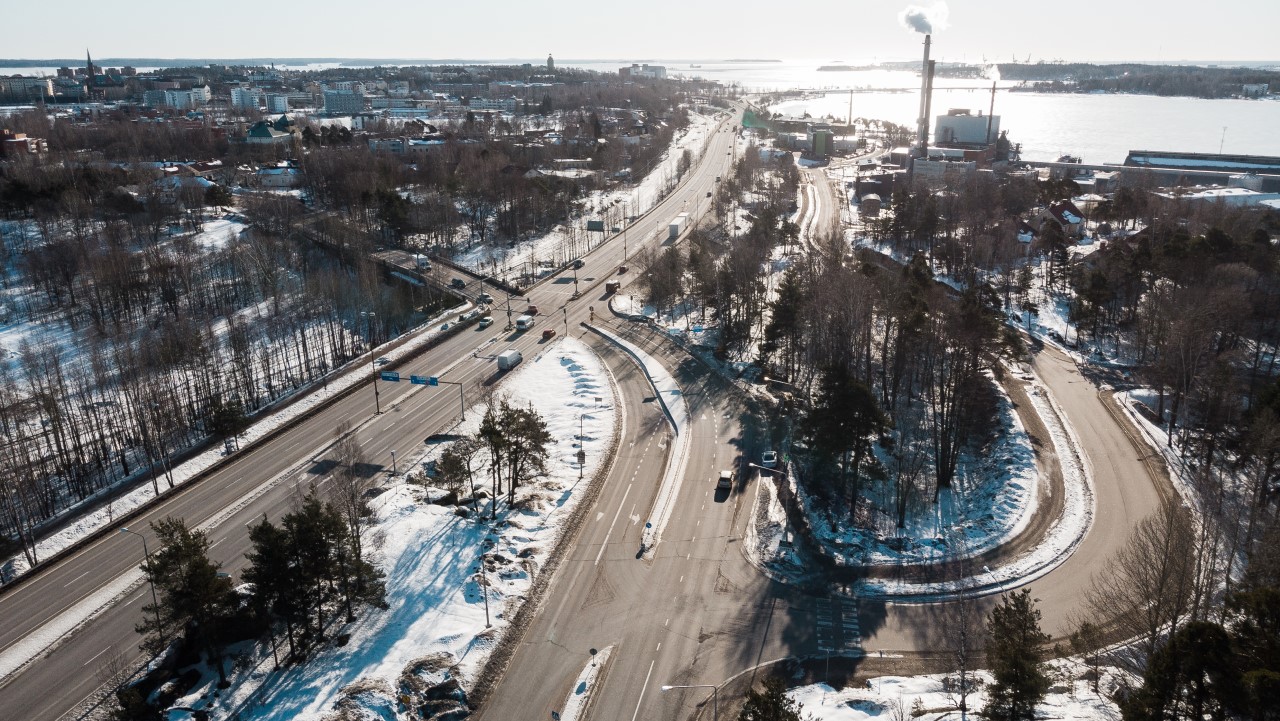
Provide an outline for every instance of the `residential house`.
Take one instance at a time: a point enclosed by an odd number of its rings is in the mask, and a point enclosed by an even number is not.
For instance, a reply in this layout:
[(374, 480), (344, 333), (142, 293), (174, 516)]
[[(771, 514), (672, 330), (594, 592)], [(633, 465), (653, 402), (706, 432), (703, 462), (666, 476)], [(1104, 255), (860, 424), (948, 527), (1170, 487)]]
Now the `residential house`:
[(271, 122), (263, 120), (256, 123), (246, 132), (245, 142), (252, 144), (286, 144), (291, 142), (294, 136), (293, 132), (278, 130)]
[(1057, 224), (1068, 238), (1081, 238), (1084, 230), (1084, 214), (1076, 205), (1069, 200), (1059, 200), (1051, 203), (1036, 216), (1036, 222), (1039, 233), (1043, 233), (1046, 222), (1053, 222)]
[(301, 175), (299, 169), (292, 167), (270, 167), (259, 169), (255, 174), (260, 186), (264, 188), (271, 188), (276, 189), (297, 187), (301, 182)]

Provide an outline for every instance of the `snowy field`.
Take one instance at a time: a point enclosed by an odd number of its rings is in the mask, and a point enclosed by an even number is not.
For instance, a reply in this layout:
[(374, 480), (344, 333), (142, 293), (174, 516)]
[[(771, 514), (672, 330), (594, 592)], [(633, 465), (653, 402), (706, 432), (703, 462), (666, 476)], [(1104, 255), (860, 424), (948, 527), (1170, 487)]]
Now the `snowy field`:
[[(887, 676), (869, 679), (865, 687), (834, 689), (824, 683), (792, 688), (787, 694), (803, 706), (802, 716), (811, 717), (813, 721), (935, 721), (963, 718), (958, 709), (958, 696), (946, 688), (943, 675), (913, 677)], [(1120, 711), (1106, 696), (1118, 683), (1113, 669), (1101, 668), (1100, 694), (1093, 691), (1091, 683), (1080, 679), (1087, 670), (1078, 663), (1064, 660), (1051, 662), (1053, 685), (1050, 692), (1036, 710), (1036, 718), (1066, 721), (1119, 721)], [(977, 718), (985, 703), (985, 694), (980, 690), (969, 695), (967, 702), (970, 718)], [(991, 682), (990, 674), (980, 670), (976, 676), (985, 685)]]
[[(425, 474), (417, 469), (373, 500), (377, 521), (368, 532), (378, 564), (386, 571), (388, 611), (367, 610), (356, 622), (330, 632), (351, 634), (347, 644), (320, 649), (305, 665), (273, 673), (270, 649), (257, 649), (253, 662), (239, 664), (229, 695), (218, 702), (220, 708), (238, 709), (241, 719), (319, 719), (341, 702), (363, 719), (407, 719), (398, 697), (408, 676), (428, 685), (454, 679), (469, 688), (500, 639), (608, 451), (615, 433), (615, 398), (602, 363), (583, 342), (566, 337), (537, 359), (523, 363), (500, 387), (514, 405), (532, 404), (543, 416), (553, 437), (546, 477), (519, 490), (513, 509), (500, 502), (497, 523), (458, 516), (454, 507), (432, 504), (442, 493), (424, 484)], [(484, 409), (477, 405), (454, 433), (475, 432)], [(491, 628), (486, 628), (485, 585), (479, 574), (482, 554), (488, 554), (486, 573)], [(178, 703), (198, 708), (213, 679)], [(419, 469), (444, 449), (438, 445), (410, 464)], [(588, 460), (581, 470), (575, 457), (580, 446)], [(476, 475), (488, 479), (483, 467)]]

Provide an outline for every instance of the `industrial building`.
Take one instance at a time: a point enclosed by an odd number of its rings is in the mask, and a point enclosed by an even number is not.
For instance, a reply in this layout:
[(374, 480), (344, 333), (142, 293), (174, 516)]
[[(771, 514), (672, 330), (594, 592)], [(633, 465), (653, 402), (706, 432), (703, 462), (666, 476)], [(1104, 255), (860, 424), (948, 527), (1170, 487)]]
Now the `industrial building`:
[(987, 146), (995, 143), (1000, 133), (1000, 115), (983, 115), (980, 109), (975, 117), (969, 109), (949, 109), (947, 114), (937, 116), (935, 120), (934, 140), (938, 145), (949, 146)]

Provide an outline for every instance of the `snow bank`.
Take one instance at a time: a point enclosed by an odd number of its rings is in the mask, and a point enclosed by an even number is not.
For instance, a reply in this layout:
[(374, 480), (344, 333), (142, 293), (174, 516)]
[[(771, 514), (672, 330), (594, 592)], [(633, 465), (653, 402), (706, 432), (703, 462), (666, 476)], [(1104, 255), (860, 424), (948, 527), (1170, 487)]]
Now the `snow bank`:
[[(271, 673), (270, 650), (260, 651), (258, 664), (236, 675), (230, 694), (241, 719), (316, 719), (331, 711), (338, 700), (367, 709), (398, 709), (396, 695), (404, 673), (417, 666), (433, 682), (454, 678), (466, 685), (474, 680), (530, 589), (534, 578), (563, 531), (564, 524), (587, 489), (578, 477), (592, 478), (610, 448), (616, 418), (615, 401), (602, 363), (583, 342), (567, 336), (542, 355), (521, 365), (504, 380), (499, 392), (509, 394), (511, 404), (532, 404), (544, 418), (553, 437), (546, 476), (521, 488), (516, 508), (500, 507), (498, 523), (459, 517), (454, 507), (431, 504), (428, 490), (411, 482), (401, 482), (374, 500), (376, 527), (366, 532), (376, 550), (375, 557), (386, 573), (388, 611), (367, 610), (356, 622), (331, 632), (351, 634), (345, 645), (321, 649), (303, 666)], [(478, 405), (455, 433), (475, 432), (484, 409)], [(407, 465), (414, 468), (436, 457), (444, 448), (434, 447)], [(587, 463), (580, 469), (576, 457), (579, 447), (586, 452)], [(410, 478), (420, 482), (425, 475), (415, 470)], [(481, 575), (482, 554), (489, 558)], [(490, 625), (486, 627), (486, 594)]]
[[(959, 696), (948, 689), (944, 674), (914, 677), (888, 676), (870, 678), (864, 687), (835, 689), (825, 684), (814, 684), (791, 689), (786, 694), (803, 706), (802, 714), (816, 721), (854, 721), (904, 719), (920, 721), (936, 721), (961, 718), (958, 709)], [(1036, 717), (1081, 721), (1113, 721), (1120, 716), (1118, 707), (1103, 694), (1094, 693), (1090, 682), (1080, 679), (1085, 670), (1079, 663), (1064, 660), (1051, 663), (1051, 676), (1055, 678), (1054, 686), (1036, 709)], [(985, 706), (987, 694), (982, 689), (969, 693), (967, 707), (972, 717), (977, 717)], [(984, 686), (993, 682), (987, 671), (977, 671), (974, 678)], [(1103, 668), (1104, 690), (1112, 685), (1113, 670)]]

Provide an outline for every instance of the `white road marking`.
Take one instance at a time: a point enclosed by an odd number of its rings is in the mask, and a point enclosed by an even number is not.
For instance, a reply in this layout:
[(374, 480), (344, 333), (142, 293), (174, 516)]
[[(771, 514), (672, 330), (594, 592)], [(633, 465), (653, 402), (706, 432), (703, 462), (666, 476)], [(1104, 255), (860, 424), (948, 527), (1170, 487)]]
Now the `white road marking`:
[(661, 645), (661, 641), (657, 646), (655, 650), (655, 652), (660, 651)]
[(656, 658), (651, 664), (641, 691), (637, 703), (632, 719), (634, 721), (638, 716), (639, 710), (643, 701), (644, 695), (656, 661)]
[(601, 544), (600, 549), (593, 565), (598, 565), (604, 550), (607, 545), (609, 537), (620, 514), (624, 503), (631, 487), (630, 483), (625, 492), (622, 500), (607, 532), (604, 540)]
[(86, 666), (91, 663), (99, 657), (109, 651), (111, 647), (108, 647), (96, 654), (85, 662), (81, 667)]
[(68, 587), (74, 583), (78, 580), (91, 572), (97, 569), (90, 569), (79, 575), (70, 581), (66, 584), (64, 584), (64, 588)]
[(683, 575), (682, 575), (679, 580), (679, 583), (683, 583), (684, 577)]

